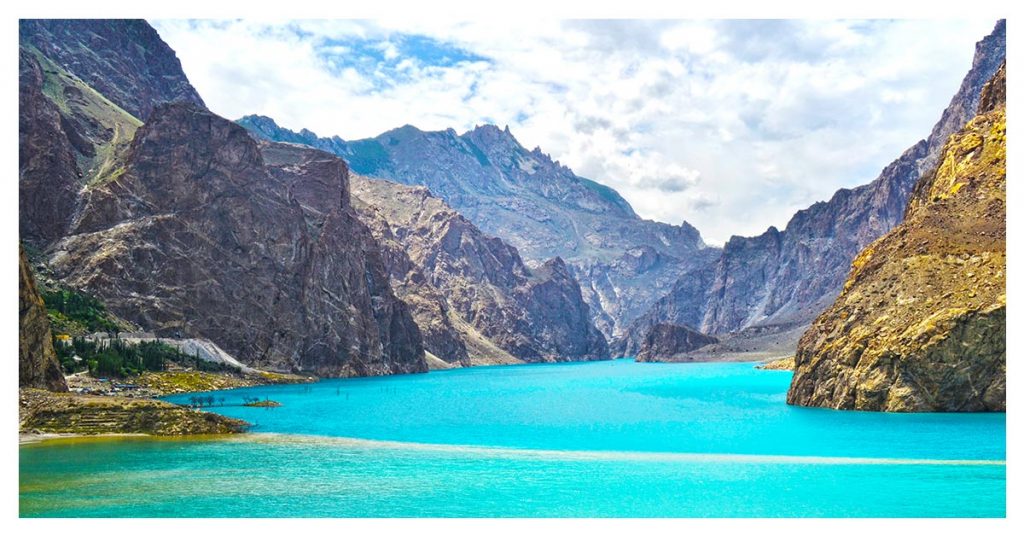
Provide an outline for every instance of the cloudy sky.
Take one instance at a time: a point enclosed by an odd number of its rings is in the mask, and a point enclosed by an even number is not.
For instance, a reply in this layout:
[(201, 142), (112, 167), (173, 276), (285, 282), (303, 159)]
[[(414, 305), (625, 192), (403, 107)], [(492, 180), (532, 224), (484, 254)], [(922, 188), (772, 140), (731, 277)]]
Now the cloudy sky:
[(685, 220), (696, 226), (708, 242), (720, 244), (732, 235), (760, 235), (770, 224), (783, 228), (794, 211), (830, 197), (836, 189), (869, 182), (889, 162), (929, 132), (970, 66), (975, 42), (990, 32), (995, 20), (861, 21), (523, 21), (455, 22), (403, 20), (399, 21), (151, 21), (180, 58), (187, 75), (212, 110), (233, 120), (252, 112), (271, 116), (282, 126), (350, 139), (365, 138), (408, 123), (425, 130), (455, 129), (461, 132), (483, 122), (506, 126), (527, 149), (538, 146), (579, 174), (616, 188), (643, 217), (673, 223)]

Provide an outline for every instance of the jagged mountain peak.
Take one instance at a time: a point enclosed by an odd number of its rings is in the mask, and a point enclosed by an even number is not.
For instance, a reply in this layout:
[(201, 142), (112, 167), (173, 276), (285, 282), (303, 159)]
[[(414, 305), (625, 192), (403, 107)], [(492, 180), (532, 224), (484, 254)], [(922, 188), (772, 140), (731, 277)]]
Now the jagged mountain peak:
[(495, 143), (507, 143), (522, 148), (521, 144), (518, 141), (512, 134), (507, 124), (503, 129), (494, 124), (486, 123), (481, 125), (477, 125), (472, 129), (464, 133), (461, 137), (467, 137), (475, 140), (488, 141)]
[[(719, 249), (706, 247), (697, 230), (687, 223), (673, 225), (641, 219), (626, 200), (612, 188), (579, 176), (538, 149), (526, 150), (508, 129), (491, 124), (482, 124), (458, 136), (453, 130), (426, 132), (408, 124), (373, 138), (345, 142), (339, 138), (309, 138), (284, 128), (268, 129), (269, 123), (242, 119), (240, 123), (257, 136), (276, 141), (303, 143), (341, 156), (361, 175), (425, 187), (488, 234), (500, 237), (517, 248), (527, 262), (562, 257), (580, 283), (594, 317), (603, 317), (602, 330), (610, 335), (617, 326), (639, 313), (670, 288), (677, 276), (716, 257)], [(657, 253), (655, 263), (641, 263), (622, 259), (627, 250), (647, 246)]]
[(259, 114), (248, 114), (235, 121), (236, 123), (247, 124), (253, 126), (264, 126), (268, 128), (275, 128), (273, 129), (281, 128), (274, 119), (268, 116)]

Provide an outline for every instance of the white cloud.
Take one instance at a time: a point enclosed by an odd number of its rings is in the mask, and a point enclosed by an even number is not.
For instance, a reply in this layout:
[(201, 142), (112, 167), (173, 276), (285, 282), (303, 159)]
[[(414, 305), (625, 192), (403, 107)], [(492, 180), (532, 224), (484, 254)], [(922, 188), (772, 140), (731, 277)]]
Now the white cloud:
[[(674, 223), (689, 220), (711, 242), (723, 242), (732, 234), (755, 235), (772, 225), (782, 228), (795, 210), (831, 196), (836, 189), (866, 183), (910, 145), (927, 134), (970, 66), (974, 42), (990, 32), (994, 20), (902, 21), (613, 21), (449, 22), (433, 19), (387, 21), (218, 22), (154, 21), (154, 26), (181, 58), (185, 71), (212, 110), (232, 119), (254, 112), (272, 116), (283, 126), (351, 139), (371, 136), (406, 123), (428, 130), (451, 128), (461, 131), (487, 121), (509, 126), (524, 146), (538, 146), (580, 174), (618, 189), (642, 216)], [(402, 49), (415, 35), (467, 54), (447, 61)]]

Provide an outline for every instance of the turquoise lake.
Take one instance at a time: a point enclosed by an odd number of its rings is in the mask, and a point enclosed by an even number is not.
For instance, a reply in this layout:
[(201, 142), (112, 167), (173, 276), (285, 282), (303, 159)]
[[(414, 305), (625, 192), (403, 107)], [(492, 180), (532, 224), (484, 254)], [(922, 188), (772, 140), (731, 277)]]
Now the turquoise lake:
[[(470, 368), (394, 377), (329, 380), (310, 385), (268, 386), (218, 392), (225, 405), (210, 410), (254, 423), (253, 434), (224, 439), (158, 440), (137, 438), (43, 442), (20, 447), (20, 511), (22, 516), (179, 517), (536, 517), (1004, 517), (1006, 508), (1005, 414), (884, 414), (797, 408), (784, 404), (790, 372), (757, 370), (751, 363), (649, 364), (618, 360), (605, 362)], [(280, 408), (240, 407), (244, 396), (280, 401)], [(187, 404), (190, 394), (167, 399)]]

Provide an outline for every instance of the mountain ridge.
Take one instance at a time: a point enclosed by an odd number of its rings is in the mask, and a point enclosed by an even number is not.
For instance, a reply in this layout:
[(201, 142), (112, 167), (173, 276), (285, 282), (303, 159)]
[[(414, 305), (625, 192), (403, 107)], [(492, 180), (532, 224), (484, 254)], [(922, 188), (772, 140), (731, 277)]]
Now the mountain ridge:
[(388, 248), (393, 284), (406, 302), (415, 303), (414, 315), (428, 339), (437, 337), (426, 349), (446, 362), (459, 364), (507, 362), (509, 356), (525, 362), (608, 359), (607, 344), (591, 323), (577, 283), (567, 271), (564, 262), (556, 258), (534, 268), (527, 267), (514, 247), (497, 238), (486, 235), (465, 218), (423, 187), (414, 187), (353, 176), (353, 197), (363, 221), (376, 220), (370, 226), (378, 240)]
[[(634, 321), (613, 345), (615, 355), (635, 355), (649, 327), (659, 323), (676, 323), (688, 325), (708, 334), (736, 333), (751, 328), (776, 326), (798, 332), (811, 323), (837, 296), (848, 273), (850, 263), (859, 251), (902, 221), (908, 198), (917, 179), (933, 164), (945, 141), (945, 136), (966, 124), (978, 102), (982, 87), (992, 76), (1005, 56), (1005, 20), (1000, 20), (989, 35), (978, 42), (971, 68), (927, 139), (917, 142), (891, 163), (871, 182), (857, 187), (840, 189), (828, 200), (796, 212), (782, 231), (774, 227), (755, 237), (733, 237), (726, 244), (719, 259), (681, 277), (667, 294)], [(704, 281), (704, 285), (695, 285), (692, 281)]]
[(978, 115), (946, 141), (936, 166), (916, 183), (902, 223), (859, 253), (837, 301), (818, 317), (800, 341), (795, 360), (795, 372), (787, 398), (788, 404), (874, 411), (1006, 411), (1006, 151), (1005, 62), (984, 88)]
[(320, 376), (374, 375), (426, 371), (420, 335), (404, 303), (393, 296), (376, 242), (351, 208), (346, 164), (332, 155), (304, 147), (284, 147), (270, 159), (243, 128), (189, 103), (158, 105), (149, 121), (138, 130), (119, 175), (86, 191), (83, 206), (68, 235), (53, 247), (49, 261), (58, 280), (93, 293), (120, 316), (165, 336), (189, 335), (210, 339), (246, 364), (278, 370), (311, 372)]
[(681, 273), (718, 255), (718, 249), (705, 245), (698, 231), (686, 222), (677, 226), (639, 218), (627, 201), (611, 188), (575, 175), (572, 171), (538, 149), (526, 150), (506, 128), (482, 124), (459, 135), (452, 129), (428, 132), (406, 125), (363, 140), (346, 141), (337, 136), (325, 138), (305, 129), (297, 132), (279, 126), (271, 117), (250, 115), (237, 120), (259, 138), (314, 146), (345, 158), (358, 174), (427, 188), (485, 232), (508, 241), (531, 263), (554, 257), (564, 258), (579, 283), (595, 323), (607, 338), (666, 291)]

